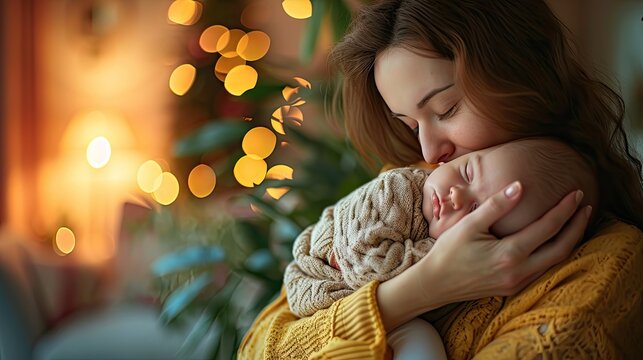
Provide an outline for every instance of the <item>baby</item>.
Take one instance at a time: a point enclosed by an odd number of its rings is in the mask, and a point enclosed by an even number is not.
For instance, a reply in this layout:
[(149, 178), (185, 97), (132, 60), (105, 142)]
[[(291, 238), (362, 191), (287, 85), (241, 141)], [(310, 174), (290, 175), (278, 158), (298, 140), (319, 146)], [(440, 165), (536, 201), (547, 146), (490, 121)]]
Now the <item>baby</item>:
[[(385, 281), (401, 273), (427, 254), (438, 237), (492, 195), (516, 180), (520, 180), (524, 188), (523, 197), (518, 206), (492, 226), (491, 232), (500, 238), (516, 232), (541, 216), (565, 195), (576, 189), (584, 190), (583, 204), (597, 206), (597, 185), (591, 168), (574, 149), (558, 141), (539, 137), (515, 141), (464, 155), (431, 171), (417, 168), (404, 168), (387, 171), (342, 199), (333, 207), (325, 209), (318, 223), (307, 228), (295, 241), (293, 250), (294, 260), (286, 269), (284, 278), (289, 306), (297, 316), (306, 316), (326, 307), (372, 280)], [(396, 360), (420, 354), (421, 358), (446, 358), (437, 333), (428, 322), (416, 319), (390, 333), (387, 339), (394, 350)], [(422, 316), (427, 319), (437, 316), (439, 309)]]

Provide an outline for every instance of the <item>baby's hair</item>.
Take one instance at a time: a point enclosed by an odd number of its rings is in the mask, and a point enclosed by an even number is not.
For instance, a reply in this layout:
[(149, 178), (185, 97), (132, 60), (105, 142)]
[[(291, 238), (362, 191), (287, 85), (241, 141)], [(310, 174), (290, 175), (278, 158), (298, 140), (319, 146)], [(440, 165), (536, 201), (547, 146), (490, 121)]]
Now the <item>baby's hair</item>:
[(576, 189), (584, 191), (584, 196), (580, 206), (592, 205), (593, 212), (587, 234), (591, 234), (599, 217), (599, 199), (597, 178), (594, 170), (588, 161), (576, 151), (569, 146), (558, 140), (543, 138), (528, 138), (514, 141), (505, 145), (511, 147), (521, 159), (525, 159), (528, 164), (528, 176), (523, 181), (526, 189), (530, 188), (536, 191), (541, 203), (546, 204), (548, 208), (554, 205), (567, 194)]

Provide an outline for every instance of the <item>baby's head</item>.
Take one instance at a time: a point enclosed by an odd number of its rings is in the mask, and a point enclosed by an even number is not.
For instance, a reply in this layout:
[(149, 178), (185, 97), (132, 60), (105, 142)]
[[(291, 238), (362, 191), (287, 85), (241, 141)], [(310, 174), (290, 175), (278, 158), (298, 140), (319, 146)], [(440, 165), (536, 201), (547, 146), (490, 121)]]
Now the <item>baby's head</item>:
[(581, 205), (592, 205), (594, 209), (598, 209), (598, 194), (596, 177), (592, 169), (577, 152), (560, 141), (542, 138), (531, 138), (519, 140), (474, 152), (462, 156), (438, 167), (427, 177), (423, 190), (423, 213), (429, 224), (429, 236), (436, 238), (487, 199), (514, 181), (519, 180), (523, 187), (523, 194), (519, 204), (505, 216), (492, 226), (491, 230), (497, 237), (503, 237), (521, 229), (543, 215), (567, 194), (573, 190), (580, 189), (585, 193)]

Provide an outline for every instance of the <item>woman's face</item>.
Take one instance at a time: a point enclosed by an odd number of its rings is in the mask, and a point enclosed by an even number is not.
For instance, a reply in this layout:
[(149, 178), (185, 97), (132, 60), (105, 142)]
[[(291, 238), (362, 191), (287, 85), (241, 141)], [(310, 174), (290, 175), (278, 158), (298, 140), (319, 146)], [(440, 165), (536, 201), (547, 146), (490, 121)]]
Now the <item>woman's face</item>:
[(470, 152), (509, 141), (515, 139), (509, 132), (476, 114), (470, 102), (465, 98), (461, 89), (455, 83), (453, 62), (445, 59), (424, 57), (400, 47), (393, 47), (387, 49), (378, 55), (375, 61), (374, 75), (377, 88), (393, 115), (416, 132), (420, 143), (425, 161), (431, 163), (446, 162)]

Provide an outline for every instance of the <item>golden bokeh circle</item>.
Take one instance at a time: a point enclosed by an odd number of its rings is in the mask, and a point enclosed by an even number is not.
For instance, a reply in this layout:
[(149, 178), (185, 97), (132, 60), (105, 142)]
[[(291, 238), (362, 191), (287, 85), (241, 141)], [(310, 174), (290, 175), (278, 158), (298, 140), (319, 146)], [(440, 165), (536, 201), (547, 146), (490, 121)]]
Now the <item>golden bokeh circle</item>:
[(159, 204), (164, 205), (168, 205), (174, 202), (178, 196), (179, 192), (179, 184), (177, 179), (172, 173), (168, 172), (163, 172), (161, 176), (161, 183), (159, 187), (152, 193), (153, 197)]
[(269, 129), (265, 127), (255, 127), (247, 132), (242, 141), (242, 148), (246, 155), (254, 155), (261, 159), (265, 159), (274, 151), (276, 144), (276, 135)]
[(267, 167), (266, 162), (262, 159), (249, 155), (245, 155), (238, 160), (233, 170), (235, 178), (242, 186), (251, 188), (261, 183), (265, 178)]
[[(275, 165), (268, 170), (266, 174), (266, 179), (278, 180), (282, 180), (286, 179), (293, 180), (293, 169), (286, 165)], [(289, 187), (280, 187), (272, 188), (272, 187), (265, 190), (273, 199), (278, 200), (289, 191)]]
[(240, 57), (248, 61), (255, 61), (261, 59), (269, 50), (271, 41), (269, 36), (265, 33), (261, 31), (251, 31), (243, 36), (239, 41), (237, 47), (237, 52)]
[(225, 78), (224, 86), (229, 93), (236, 96), (240, 96), (246, 91), (255, 87), (258, 79), (258, 75), (255, 69), (248, 65), (239, 65), (230, 70)]
[(172, 73), (170, 77), (169, 84), (171, 91), (177, 95), (181, 96), (185, 94), (191, 87), (194, 81), (196, 74), (196, 69), (193, 65), (189, 64), (182, 64), (175, 69)]
[(214, 53), (218, 51), (217, 46), (219, 40), (225, 33), (229, 31), (225, 26), (219, 25), (214, 25), (205, 29), (202, 33), (199, 39), (199, 44), (201, 48), (205, 51), (210, 53)]
[(142, 164), (139, 168), (137, 172), (137, 183), (139, 187), (143, 192), (148, 193), (152, 193), (157, 190), (160, 186), (162, 181), (162, 175), (163, 171), (160, 164), (153, 160), (148, 160)]
[(304, 19), (309, 18), (312, 14), (312, 4), (310, 0), (285, 0), (282, 2), (282, 6), (285, 12), (290, 16), (296, 19)]
[(225, 57), (221, 56), (217, 61), (215, 65), (215, 76), (220, 80), (225, 82), (225, 78), (230, 71), (237, 66), (246, 64), (246, 60), (238, 56), (230, 58)]
[(237, 29), (232, 29), (222, 34), (217, 42), (216, 49), (222, 56), (227, 57), (233, 57), (238, 56), (237, 52), (237, 48), (238, 44), (242, 37), (247, 34), (243, 30)]
[(207, 165), (203, 164), (200, 164), (193, 168), (189, 175), (188, 180), (188, 186), (193, 195), (198, 198), (202, 198), (206, 197), (211, 194), (214, 189), (216, 185), (216, 175), (213, 169)]

